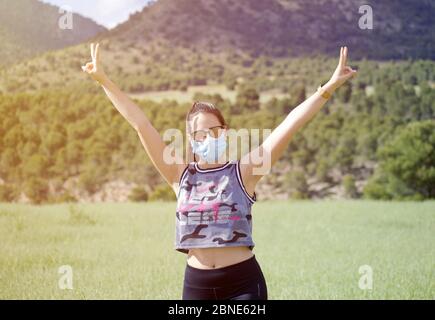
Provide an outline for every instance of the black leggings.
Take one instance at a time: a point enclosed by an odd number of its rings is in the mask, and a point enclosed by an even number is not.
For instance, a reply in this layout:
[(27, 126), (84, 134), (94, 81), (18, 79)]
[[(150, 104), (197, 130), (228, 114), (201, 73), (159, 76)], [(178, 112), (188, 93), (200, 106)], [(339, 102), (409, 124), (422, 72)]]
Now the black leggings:
[(220, 268), (214, 269), (200, 269), (192, 267), (186, 263), (182, 297), (183, 300), (267, 300), (267, 288), (264, 276), (260, 267), (254, 255), (251, 258), (235, 264)]

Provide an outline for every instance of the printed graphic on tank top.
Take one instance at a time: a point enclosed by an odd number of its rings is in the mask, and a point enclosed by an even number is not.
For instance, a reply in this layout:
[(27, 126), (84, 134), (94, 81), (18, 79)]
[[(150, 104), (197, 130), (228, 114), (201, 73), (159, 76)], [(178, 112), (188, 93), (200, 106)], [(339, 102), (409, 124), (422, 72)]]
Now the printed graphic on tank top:
[(240, 165), (238, 160), (229, 162), (216, 168), (206, 169), (200, 169), (197, 162), (191, 162), (185, 169), (180, 179), (180, 186), (177, 199), (175, 245), (175, 249), (187, 254), (189, 248), (226, 247), (231, 246), (247, 246), (252, 250), (255, 245), (252, 238), (252, 221), (251, 208), (256, 199), (256, 193), (252, 197), (247, 193), (240, 175)]

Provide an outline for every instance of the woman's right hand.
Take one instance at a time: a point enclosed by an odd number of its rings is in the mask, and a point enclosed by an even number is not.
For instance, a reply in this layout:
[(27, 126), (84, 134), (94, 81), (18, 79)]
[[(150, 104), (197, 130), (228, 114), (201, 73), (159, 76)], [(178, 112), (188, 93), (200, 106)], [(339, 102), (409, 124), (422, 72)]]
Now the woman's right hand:
[(91, 58), (92, 58), (91, 62), (86, 63), (86, 65), (82, 66), (82, 70), (87, 73), (91, 76), (91, 78), (100, 83), (101, 83), (106, 79), (106, 75), (103, 70), (100, 62), (99, 49), (99, 43), (95, 44), (91, 42)]

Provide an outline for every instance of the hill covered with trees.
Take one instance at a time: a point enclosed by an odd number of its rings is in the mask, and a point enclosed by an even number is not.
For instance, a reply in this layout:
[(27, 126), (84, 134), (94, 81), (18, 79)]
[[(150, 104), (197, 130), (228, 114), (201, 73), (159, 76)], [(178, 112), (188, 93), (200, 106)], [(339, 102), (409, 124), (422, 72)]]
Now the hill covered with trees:
[[(244, 0), (181, 0), (177, 1), (160, 0), (130, 18), (131, 19), (106, 35), (102, 34), (101, 38), (129, 39), (146, 44), (157, 38), (167, 40), (175, 47), (194, 47), (201, 51), (221, 52), (230, 49), (246, 51), (255, 56), (261, 55), (282, 56), (296, 56), (316, 54), (336, 55), (336, 49), (345, 43), (352, 48), (352, 56), (357, 59), (405, 59), (409, 57), (427, 59), (435, 58), (433, 39), (435, 35), (435, 23), (433, 19), (435, 12), (435, 3), (431, 1), (398, 0), (394, 1), (332, 0), (262, 0), (258, 1)], [(372, 8), (373, 18), (373, 30), (360, 29), (359, 20), (363, 14), (360, 10), (361, 5), (368, 5)], [(417, 37), (420, 44), (415, 44)]]
[[(153, 90), (186, 89), (191, 85), (201, 85), (213, 82), (225, 83), (232, 87), (239, 78), (268, 80), (268, 87), (277, 87), (286, 80), (304, 81), (296, 70), (301, 64), (306, 71), (312, 63), (314, 68), (323, 68), (326, 74), (334, 64), (340, 46), (345, 44), (351, 49), (350, 54), (352, 61), (363, 59), (380, 61), (404, 59), (435, 59), (434, 47), (435, 29), (434, 23), (435, 7), (434, 1), (419, 1), (401, 0), (385, 2), (356, 0), (340, 1), (269, 0), (265, 1), (235, 0), (214, 1), (210, 0), (160, 0), (145, 7), (142, 11), (132, 15), (128, 21), (111, 30), (99, 33), (94, 40), (101, 42), (103, 62), (111, 76), (128, 92), (143, 92)], [(74, 86), (82, 84), (81, 66), (89, 57), (88, 43), (55, 52), (51, 52), (12, 67), (0, 71), (0, 92), (36, 91), (49, 87), (63, 88), (65, 81)], [(359, 20), (363, 14), (358, 11), (362, 4), (371, 5), (373, 12), (373, 30), (360, 29)], [(305, 77), (312, 77), (311, 70)]]
[[(259, 198), (288, 197), (302, 198), (347, 197), (363, 197), (393, 199), (421, 199), (434, 198), (435, 136), (435, 91), (432, 78), (427, 79), (428, 74), (417, 70), (433, 70), (434, 62), (401, 63), (382, 67), (372, 62), (365, 62), (361, 76), (339, 90), (333, 98), (311, 122), (295, 136), (285, 154), (271, 174), (261, 180), (258, 190)], [(132, 197), (147, 199), (174, 199), (172, 194), (150, 162), (136, 134), (98, 88), (93, 87), (94, 92), (85, 93), (66, 89), (43, 91), (36, 94), (26, 93), (0, 96), (0, 111), (3, 116), (0, 123), (0, 176), (2, 180), (0, 195), (4, 202), (21, 199), (24, 194), (34, 202), (86, 199), (96, 194), (102, 199), (101, 190), (105, 184), (117, 180), (127, 181), (138, 187), (130, 192)], [(312, 90), (302, 87), (288, 99), (274, 99), (262, 104), (255, 88), (241, 87), (235, 104), (217, 95), (211, 96), (197, 95), (196, 99), (204, 99), (214, 102), (223, 112), (232, 128), (274, 128)], [(184, 131), (184, 119), (190, 104), (181, 104), (168, 100), (160, 104), (149, 101), (137, 101), (161, 134), (168, 128), (177, 128)]]
[[(380, 199), (434, 199), (434, 170), (435, 68), (433, 44), (433, 3), (429, 1), (372, 2), (375, 18), (375, 31), (358, 29), (358, 8), (362, 1), (325, 1), (279, 0), (261, 1), (161, 0), (150, 5), (117, 28), (98, 35), (103, 65), (110, 77), (126, 92), (139, 94), (154, 90), (165, 92), (171, 89), (186, 91), (190, 86), (222, 84), (237, 94), (234, 101), (219, 95), (197, 94), (195, 98), (214, 102), (222, 111), (232, 128), (274, 128), (294, 108), (330, 76), (337, 62), (338, 48), (344, 42), (350, 49), (350, 63), (359, 69), (358, 77), (338, 91), (334, 97), (310, 123), (297, 134), (271, 174), (260, 181), (258, 188), (259, 199), (284, 198), (366, 197)], [(18, 201), (29, 199), (33, 202), (98, 199), (123, 200), (128, 196), (134, 200), (173, 199), (173, 195), (150, 162), (136, 134), (103, 94), (102, 90), (82, 73), (81, 65), (89, 60), (89, 43), (47, 53), (0, 70), (0, 201)], [(144, 100), (137, 101), (160, 132), (170, 128), (184, 129), (185, 115), (191, 103), (179, 103), (169, 97), (161, 103)], [(260, 101), (261, 93), (273, 91), (284, 93), (286, 97)], [(123, 186), (123, 196), (112, 195), (111, 182)]]

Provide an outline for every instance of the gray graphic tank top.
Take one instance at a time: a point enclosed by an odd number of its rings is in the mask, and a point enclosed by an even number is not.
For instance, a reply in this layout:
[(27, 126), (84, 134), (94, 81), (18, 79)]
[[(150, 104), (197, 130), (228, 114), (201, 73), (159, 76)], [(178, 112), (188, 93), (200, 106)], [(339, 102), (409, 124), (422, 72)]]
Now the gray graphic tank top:
[(185, 169), (180, 179), (180, 186), (177, 199), (175, 245), (176, 250), (187, 254), (189, 248), (226, 247), (231, 246), (248, 246), (251, 251), (255, 245), (252, 238), (252, 223), (251, 206), (256, 200), (256, 193), (252, 197), (247, 193), (241, 178), (239, 160), (229, 162), (216, 168), (206, 169), (200, 169), (197, 162), (191, 162)]

